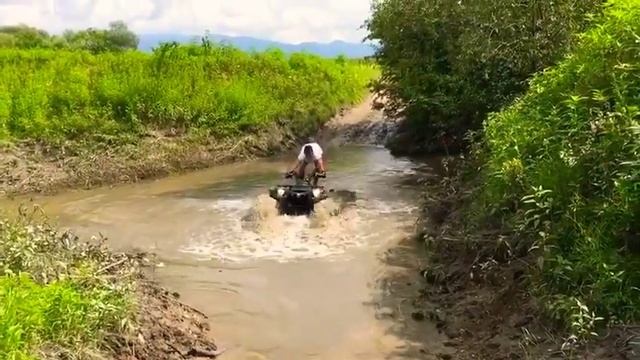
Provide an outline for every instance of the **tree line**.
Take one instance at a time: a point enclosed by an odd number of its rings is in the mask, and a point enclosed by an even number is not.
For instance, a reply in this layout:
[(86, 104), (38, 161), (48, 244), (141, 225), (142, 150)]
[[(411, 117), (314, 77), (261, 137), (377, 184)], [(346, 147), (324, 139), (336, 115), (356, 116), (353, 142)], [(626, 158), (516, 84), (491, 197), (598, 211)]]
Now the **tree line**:
[(115, 21), (110, 23), (107, 29), (88, 28), (88, 29), (76, 31), (72, 30), (66, 30), (60, 35), (52, 35), (43, 30), (25, 25), (4, 26), (0, 27), (0, 48), (35, 49), (61, 49), (84, 50), (96, 53), (137, 49), (139, 41), (138, 36), (130, 30), (124, 21)]
[(468, 130), (479, 130), (487, 114), (500, 109), (526, 90), (528, 77), (555, 63), (565, 55), (577, 38), (573, 35), (585, 29), (590, 22), (589, 14), (599, 13), (602, 0), (560, 0), (551, 2), (542, 0), (523, 1), (519, 0), (475, 0), (470, 2), (455, 0), (374, 0), (372, 7), (372, 15), (365, 25), (369, 32), (368, 38), (379, 44), (375, 57), (382, 70), (382, 77), (375, 82), (374, 89), (388, 99), (387, 111), (390, 115), (405, 117), (404, 134), (389, 146), (397, 152), (443, 151), (442, 138), (448, 138), (460, 146)]

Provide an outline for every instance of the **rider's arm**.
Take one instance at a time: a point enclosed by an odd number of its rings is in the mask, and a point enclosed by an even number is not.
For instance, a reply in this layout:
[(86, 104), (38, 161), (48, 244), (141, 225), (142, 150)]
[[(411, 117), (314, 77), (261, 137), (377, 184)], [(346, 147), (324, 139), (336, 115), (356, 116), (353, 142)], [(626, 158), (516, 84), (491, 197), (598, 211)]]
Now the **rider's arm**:
[(324, 161), (324, 152), (323, 150), (320, 146), (316, 144), (316, 167), (323, 173), (326, 171)]
[(298, 168), (300, 166), (301, 162), (300, 160), (296, 159), (294, 163), (292, 165), (289, 170), (289, 172), (295, 172)]
[(295, 160), (290, 169), (289, 172), (294, 172), (300, 167), (303, 162), (305, 158), (304, 152), (304, 148), (303, 148), (298, 155), (297, 159)]

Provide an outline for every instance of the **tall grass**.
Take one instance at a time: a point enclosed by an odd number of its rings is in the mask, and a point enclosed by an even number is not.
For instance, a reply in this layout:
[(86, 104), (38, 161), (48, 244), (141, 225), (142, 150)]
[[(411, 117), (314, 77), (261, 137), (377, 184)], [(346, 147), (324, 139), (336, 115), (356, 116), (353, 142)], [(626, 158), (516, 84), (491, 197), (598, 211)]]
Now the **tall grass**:
[[(126, 265), (123, 259), (116, 258), (98, 245), (79, 244), (76, 239), (66, 234), (58, 234), (50, 227), (43, 225), (35, 225), (25, 218), (16, 221), (0, 220), (0, 358), (14, 360), (52, 358), (79, 359), (103, 350), (107, 337), (111, 334), (118, 333), (128, 328), (133, 318), (133, 268)], [(125, 264), (120, 267), (113, 264)]]
[(517, 229), (530, 247), (542, 249), (535, 285), (550, 315), (579, 335), (587, 336), (599, 323), (640, 320), (640, 147), (640, 46), (638, 41), (640, 32), (640, 2), (633, 0), (609, 1), (602, 18), (582, 36), (576, 50), (557, 66), (535, 77), (527, 94), (502, 112), (491, 115), (485, 125), (486, 149), (481, 154), (487, 161), (485, 171), (487, 179), (483, 189), (483, 203)]
[(201, 46), (165, 45), (150, 55), (138, 52), (92, 54), (80, 51), (48, 50), (0, 50), (0, 139), (31, 139), (49, 141), (84, 139), (88, 136), (144, 135), (148, 130), (172, 128), (218, 136), (229, 136), (262, 130), (273, 124), (290, 127), (302, 133), (309, 131), (330, 117), (339, 107), (356, 102), (363, 96), (367, 84), (377, 72), (373, 65), (342, 59), (327, 59), (305, 54), (294, 54), (288, 57), (276, 49), (260, 53), (246, 53), (230, 47), (213, 46), (206, 43)]

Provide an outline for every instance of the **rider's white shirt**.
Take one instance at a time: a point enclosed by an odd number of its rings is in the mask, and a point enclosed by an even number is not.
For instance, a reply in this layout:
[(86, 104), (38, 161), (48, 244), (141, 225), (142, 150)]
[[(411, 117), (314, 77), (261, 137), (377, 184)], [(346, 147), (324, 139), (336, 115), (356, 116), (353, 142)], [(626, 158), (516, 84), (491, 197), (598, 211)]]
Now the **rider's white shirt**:
[[(298, 160), (300, 161), (304, 161), (306, 160), (308, 162), (316, 160), (321, 160), (323, 155), (323, 151), (321, 147), (317, 143), (313, 142), (315, 143), (309, 143), (302, 146), (301, 150), (298, 156)], [(308, 145), (310, 145), (313, 151), (313, 159), (306, 159), (306, 157), (304, 153), (304, 148)]]

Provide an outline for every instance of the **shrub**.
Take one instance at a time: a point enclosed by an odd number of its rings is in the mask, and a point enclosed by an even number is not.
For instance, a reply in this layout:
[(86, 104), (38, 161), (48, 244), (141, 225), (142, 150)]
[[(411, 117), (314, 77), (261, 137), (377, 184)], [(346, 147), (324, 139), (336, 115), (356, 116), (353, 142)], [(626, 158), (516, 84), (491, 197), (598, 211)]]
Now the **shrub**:
[(532, 245), (542, 249), (541, 270), (536, 279), (537, 289), (542, 296), (550, 315), (582, 336), (592, 331), (599, 318), (610, 322), (639, 320), (640, 316), (640, 255), (640, 47), (637, 42), (640, 31), (640, 4), (634, 0), (616, 0), (609, 3), (595, 26), (581, 35), (577, 48), (558, 65), (536, 76), (532, 81), (530, 90), (515, 103), (503, 111), (490, 116), (485, 125), (486, 149), (482, 157), (488, 161), (483, 172), (486, 178), (481, 201), (518, 229), (523, 237), (535, 241)]
[(543, 1), (497, 0), (460, 1), (456, 0), (375, 0), (373, 4), (373, 13), (367, 24), (369, 38), (381, 44), (375, 56), (381, 67), (382, 75), (375, 83), (375, 89), (381, 91), (389, 99), (387, 110), (406, 119), (403, 129), (409, 136), (392, 143), (392, 151), (405, 152), (414, 147), (419, 151), (431, 151), (443, 149), (443, 139), (459, 146), (468, 130), (479, 130), (488, 112), (497, 111), (526, 90), (526, 80), (535, 73), (557, 62), (571, 48), (574, 33), (583, 29), (587, 23), (587, 14), (596, 10), (601, 0), (576, 1), (572, 0)]
[(25, 217), (21, 217), (18, 221), (0, 220), (0, 359), (77, 358), (97, 350), (104, 350), (107, 335), (127, 330), (133, 319), (134, 309), (133, 297), (135, 268), (127, 262), (128, 258), (118, 258), (98, 245), (82, 244), (69, 234), (59, 234), (47, 225), (36, 225)]

